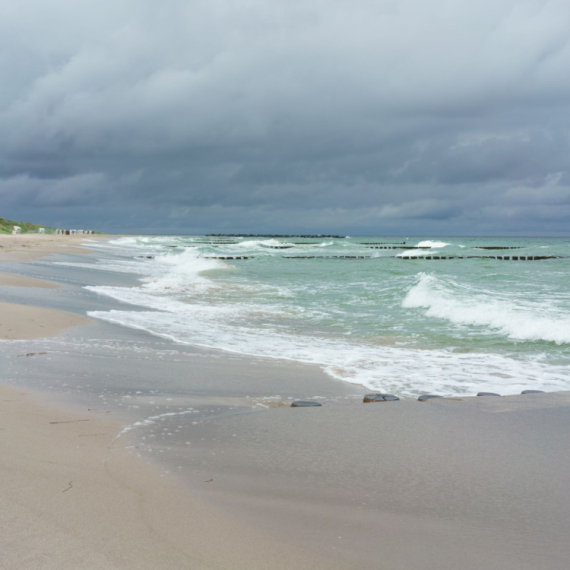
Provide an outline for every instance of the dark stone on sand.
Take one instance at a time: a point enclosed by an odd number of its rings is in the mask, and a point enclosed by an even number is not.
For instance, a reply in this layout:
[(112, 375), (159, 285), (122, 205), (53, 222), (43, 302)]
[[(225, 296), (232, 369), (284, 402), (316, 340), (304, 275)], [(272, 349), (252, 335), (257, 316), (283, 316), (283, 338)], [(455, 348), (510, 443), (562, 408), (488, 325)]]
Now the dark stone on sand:
[(291, 405), (291, 407), (313, 407), (322, 406), (322, 404), (314, 401), (294, 401)]
[(395, 401), (400, 400), (400, 398), (390, 394), (386, 394), (376, 393), (374, 394), (366, 394), (363, 399), (363, 403), (376, 402), (391, 401)]
[(544, 391), (540, 390), (525, 390), (521, 392), (522, 395), (526, 394), (530, 394), (545, 393)]
[(442, 396), (429, 394), (425, 394), (427, 395), (421, 395), (418, 399), (418, 401), (422, 402), (426, 401), (430, 399), (438, 398), (442, 398)]
[(500, 397), (500, 394), (489, 392), (480, 392), (476, 395), (479, 396), (495, 396)]

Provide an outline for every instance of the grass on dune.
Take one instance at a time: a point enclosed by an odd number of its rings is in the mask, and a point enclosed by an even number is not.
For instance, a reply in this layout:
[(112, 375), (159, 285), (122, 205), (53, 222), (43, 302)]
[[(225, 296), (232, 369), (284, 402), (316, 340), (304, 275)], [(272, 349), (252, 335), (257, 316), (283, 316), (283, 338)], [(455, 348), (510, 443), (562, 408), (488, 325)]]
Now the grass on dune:
[(14, 226), (20, 226), (22, 234), (27, 233), (38, 233), (40, 227), (44, 228), (46, 234), (51, 234), (55, 233), (55, 229), (47, 226), (35, 224), (24, 222), (10, 221), (0, 217), (0, 233), (7, 234), (11, 234)]

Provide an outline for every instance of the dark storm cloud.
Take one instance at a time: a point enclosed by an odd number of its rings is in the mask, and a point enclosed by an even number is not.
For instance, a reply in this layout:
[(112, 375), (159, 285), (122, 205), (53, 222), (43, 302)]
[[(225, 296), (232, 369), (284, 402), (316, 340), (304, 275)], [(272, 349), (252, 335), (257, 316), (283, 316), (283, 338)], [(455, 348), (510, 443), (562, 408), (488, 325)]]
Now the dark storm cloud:
[(387, 1), (291, 0), (270, 2), (240, 0), (87, 2), (24, 0), (16, 4), (0, 0), (0, 79), (0, 197), (3, 215), (56, 224), (129, 231), (290, 231), (295, 230), (416, 233), (565, 232), (570, 220), (569, 123), (570, 99), (570, 4), (560, 1), (483, 0), (428, 3), (419, 0)]

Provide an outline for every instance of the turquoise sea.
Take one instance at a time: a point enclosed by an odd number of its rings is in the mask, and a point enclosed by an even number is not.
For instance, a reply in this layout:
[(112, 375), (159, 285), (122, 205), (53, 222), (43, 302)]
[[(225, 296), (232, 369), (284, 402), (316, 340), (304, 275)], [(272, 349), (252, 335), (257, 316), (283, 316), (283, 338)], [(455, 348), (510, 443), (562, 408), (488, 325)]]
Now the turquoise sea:
[(365, 385), (370, 389), (409, 396), (425, 393), (473, 395), (482, 390), (514, 395), (525, 389), (570, 390), (570, 238), (466, 238), (361, 236), (342, 238), (280, 238), (180, 236), (122, 237), (88, 245), (96, 253), (88, 268), (134, 274), (140, 280), (136, 287), (90, 286), (89, 290), (133, 305), (133, 310), (91, 311), (89, 316), (139, 329), (186, 344), (211, 347), (227, 351), (318, 364), (332, 378)]

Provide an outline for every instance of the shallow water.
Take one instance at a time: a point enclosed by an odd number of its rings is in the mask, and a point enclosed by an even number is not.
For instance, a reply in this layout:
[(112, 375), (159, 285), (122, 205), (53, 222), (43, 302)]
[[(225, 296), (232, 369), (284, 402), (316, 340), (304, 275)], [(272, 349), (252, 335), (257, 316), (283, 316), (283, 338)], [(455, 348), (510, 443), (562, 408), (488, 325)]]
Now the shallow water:
[[(97, 252), (89, 261), (67, 265), (137, 276), (139, 286), (94, 285), (88, 290), (138, 307), (134, 310), (91, 311), (90, 316), (145, 331), (191, 345), (210, 347), (242, 354), (290, 359), (320, 365), (331, 377), (406, 396), (433, 391), (444, 395), (476, 393), (481, 390), (515, 394), (526, 388), (561, 390), (570, 388), (570, 293), (566, 284), (570, 269), (570, 240), (554, 238), (413, 238), (365, 237), (342, 239), (232, 239), (233, 243), (219, 243), (221, 238), (165, 236), (121, 238), (89, 246)], [(501, 260), (497, 257), (554, 257), (540, 260)], [(514, 249), (480, 249), (489, 247), (518, 248)], [(245, 259), (224, 259), (220, 257), (249, 257)]]

